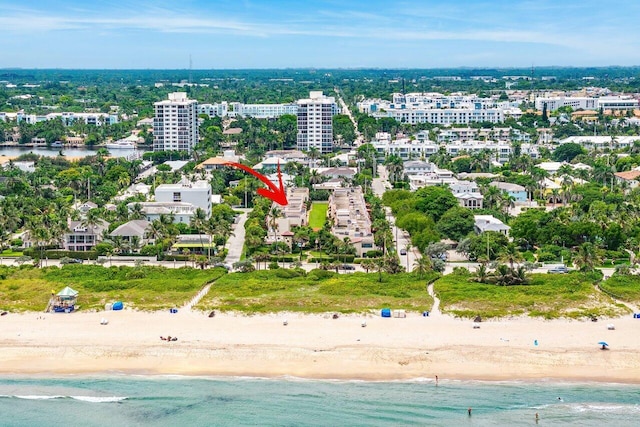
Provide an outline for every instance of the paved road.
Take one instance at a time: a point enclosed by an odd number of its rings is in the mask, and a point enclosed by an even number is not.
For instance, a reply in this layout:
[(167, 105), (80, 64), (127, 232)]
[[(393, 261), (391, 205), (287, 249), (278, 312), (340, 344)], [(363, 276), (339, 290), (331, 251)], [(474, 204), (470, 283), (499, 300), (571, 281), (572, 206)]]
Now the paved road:
[(356, 138), (353, 144), (357, 147), (363, 143), (363, 138), (361, 134), (358, 129), (357, 123), (354, 118), (349, 108), (342, 98), (339, 88), (335, 87), (334, 89), (336, 93), (338, 102), (341, 108), (343, 114), (348, 116), (352, 123), (354, 127)]
[(227, 241), (225, 247), (228, 251), (227, 255), (225, 259), (225, 264), (232, 266), (236, 262), (240, 261), (245, 238), (245, 230), (244, 226), (247, 219), (248, 213), (251, 210), (247, 210), (241, 214), (235, 226), (232, 234)]

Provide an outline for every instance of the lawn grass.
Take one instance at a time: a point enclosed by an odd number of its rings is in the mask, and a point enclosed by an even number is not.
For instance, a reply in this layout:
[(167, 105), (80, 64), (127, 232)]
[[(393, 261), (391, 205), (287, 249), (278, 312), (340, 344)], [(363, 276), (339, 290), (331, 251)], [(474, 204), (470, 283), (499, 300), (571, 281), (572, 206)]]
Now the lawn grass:
[(405, 273), (393, 275), (382, 274), (382, 283), (378, 281), (378, 274), (355, 273), (351, 274), (338, 274), (328, 271), (314, 270), (306, 274), (301, 271), (279, 269), (277, 270), (229, 274), (219, 279), (211, 288), (208, 294), (196, 308), (204, 310), (240, 311), (248, 314), (286, 311), (312, 313), (334, 312), (351, 313), (360, 313), (383, 308), (402, 309), (418, 312), (431, 309), (434, 300), (426, 293), (427, 282), (438, 277), (437, 273), (432, 273), (420, 279), (415, 274)]
[(615, 304), (611, 298), (595, 290), (594, 283), (601, 277), (596, 274), (573, 273), (560, 275), (530, 274), (530, 284), (521, 286), (503, 286), (473, 282), (471, 274), (459, 272), (439, 278), (434, 285), (434, 290), (441, 301), (441, 311), (461, 317), (474, 317), (478, 315), (489, 318), (519, 315), (528, 315), (532, 317), (555, 318), (563, 317), (574, 318), (583, 318), (593, 316), (619, 316), (629, 312), (625, 307)]
[(328, 202), (313, 202), (309, 216), (309, 225), (312, 229), (316, 230), (322, 228), (325, 222), (328, 208)]
[(614, 275), (600, 284), (600, 288), (611, 295), (620, 300), (636, 304), (640, 304), (640, 276), (632, 275)]
[(149, 266), (133, 267), (105, 267), (94, 265), (67, 265), (61, 268), (51, 267), (40, 269), (29, 267), (5, 267), (0, 269), (0, 309), (11, 311), (41, 311), (45, 309), (52, 291), (57, 292), (67, 285), (79, 292), (78, 305), (81, 310), (89, 310), (102, 309), (106, 302), (123, 301), (126, 306), (141, 310), (156, 310), (182, 306), (187, 302), (207, 283), (225, 274), (225, 269), (202, 270), (190, 268), (173, 269)]
[(21, 251), (14, 251), (10, 249), (7, 249), (1, 252), (0, 253), (0, 257), (18, 257), (23, 256), (23, 252)]

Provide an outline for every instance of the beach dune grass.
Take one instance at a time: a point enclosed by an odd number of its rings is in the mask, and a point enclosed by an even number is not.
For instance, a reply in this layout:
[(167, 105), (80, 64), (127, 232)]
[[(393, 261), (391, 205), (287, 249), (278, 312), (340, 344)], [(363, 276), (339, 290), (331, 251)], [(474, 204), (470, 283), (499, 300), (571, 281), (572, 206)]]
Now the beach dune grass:
[(610, 294), (616, 298), (623, 301), (632, 303), (637, 305), (640, 304), (640, 276), (634, 275), (614, 275), (609, 278), (600, 284), (600, 288), (604, 291)]
[(517, 286), (503, 286), (475, 282), (471, 273), (457, 272), (438, 279), (434, 284), (434, 291), (441, 302), (440, 308), (443, 312), (462, 317), (474, 317), (478, 315), (485, 318), (527, 315), (532, 317), (555, 318), (585, 318), (593, 316), (619, 316), (627, 313), (627, 309), (618, 305), (608, 296), (596, 290), (594, 285), (602, 276), (598, 274), (575, 273), (560, 275), (530, 274), (530, 284)]
[(219, 309), (225, 311), (237, 311), (249, 314), (286, 311), (310, 313), (334, 312), (351, 313), (361, 313), (386, 307), (414, 311), (430, 310), (434, 301), (426, 292), (427, 282), (438, 277), (437, 273), (426, 274), (421, 280), (416, 274), (404, 273), (393, 275), (383, 274), (383, 280), (379, 283), (377, 274), (356, 273), (350, 274), (338, 274), (328, 271), (314, 270), (305, 275), (303, 271), (281, 270), (257, 271), (249, 273), (233, 273), (220, 278), (214, 285), (196, 308), (203, 310)]
[(95, 265), (67, 265), (62, 268), (50, 267), (39, 269), (30, 267), (24, 268), (0, 268), (0, 309), (11, 311), (41, 311), (45, 309), (52, 291), (57, 292), (67, 285), (79, 292), (78, 306), (83, 310), (103, 309), (106, 302), (123, 301), (126, 306), (141, 310), (156, 310), (183, 306), (207, 283), (217, 279), (226, 273), (224, 269), (201, 270), (190, 268), (171, 269), (151, 266), (131, 267), (124, 266), (107, 268)]
[(309, 215), (309, 226), (313, 229), (321, 229), (325, 223), (328, 207), (328, 202), (313, 202)]

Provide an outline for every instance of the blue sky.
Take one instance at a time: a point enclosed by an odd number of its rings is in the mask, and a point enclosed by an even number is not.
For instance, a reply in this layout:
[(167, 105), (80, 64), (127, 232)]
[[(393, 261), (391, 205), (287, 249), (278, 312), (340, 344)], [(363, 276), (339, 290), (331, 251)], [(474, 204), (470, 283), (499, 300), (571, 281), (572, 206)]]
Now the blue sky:
[(320, 67), (434, 68), (439, 67), (521, 67), (553, 65), (574, 66), (640, 65), (640, 0), (619, 0), (612, 2), (601, 0), (473, 0), (423, 1), (251, 0), (140, 0), (126, 1), (28, 0), (20, 2), (0, 0), (0, 67), (49, 68), (187, 68), (191, 54), (194, 69)]

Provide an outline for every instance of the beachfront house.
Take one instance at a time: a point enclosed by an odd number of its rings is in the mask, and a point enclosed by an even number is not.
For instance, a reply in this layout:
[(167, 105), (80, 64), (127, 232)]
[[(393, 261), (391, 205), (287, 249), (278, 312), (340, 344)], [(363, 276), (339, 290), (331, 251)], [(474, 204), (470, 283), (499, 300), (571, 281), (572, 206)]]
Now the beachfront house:
[(110, 233), (111, 237), (122, 239), (123, 243), (127, 243), (129, 245), (130, 249), (134, 251), (147, 244), (147, 233), (150, 222), (146, 220), (131, 220), (119, 226)]
[(103, 232), (108, 229), (109, 223), (103, 220), (99, 220), (98, 224), (92, 225), (88, 225), (81, 221), (69, 221), (68, 224), (69, 231), (64, 234), (63, 246), (66, 251), (79, 251), (81, 252), (90, 251), (94, 249), (96, 245), (102, 241)]

